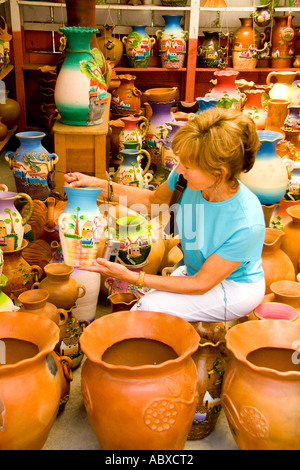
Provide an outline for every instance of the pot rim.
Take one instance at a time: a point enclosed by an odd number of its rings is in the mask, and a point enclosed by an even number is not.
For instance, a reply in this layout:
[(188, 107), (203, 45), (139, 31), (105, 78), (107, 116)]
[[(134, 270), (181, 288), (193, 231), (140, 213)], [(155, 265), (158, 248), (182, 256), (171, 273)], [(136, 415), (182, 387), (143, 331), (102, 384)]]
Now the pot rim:
[[(9, 326), (5, 326), (10, 322), (15, 322), (10, 335), (8, 331), (2, 335), (2, 332), (0, 338), (9, 338), (22, 340), (31, 342), (39, 348), (39, 352), (35, 355), (29, 358), (10, 364), (4, 364), (0, 366), (0, 377), (3, 375), (16, 370), (24, 366), (29, 366), (40, 360), (41, 358), (54, 351), (54, 348), (59, 341), (60, 331), (59, 327), (54, 322), (48, 318), (43, 316), (24, 312), (2, 311), (4, 312), (0, 312), (0, 325), (4, 325), (4, 328), (8, 330)], [(25, 332), (21, 325), (21, 319), (31, 323), (31, 327), (29, 332)], [(41, 341), (40, 328), (44, 325), (47, 332), (45, 339)], [(31, 336), (27, 335), (30, 331)], [(49, 334), (53, 332), (53, 335)]]
[[(262, 373), (272, 378), (278, 379), (279, 377), (294, 380), (299, 380), (300, 376), (300, 372), (296, 371), (288, 371), (284, 372), (265, 367), (259, 367), (247, 360), (247, 354), (262, 347), (284, 348), (288, 349), (292, 347), (294, 343), (299, 342), (300, 334), (300, 324), (287, 320), (269, 319), (248, 321), (234, 326), (226, 332), (226, 346), (232, 353), (236, 359), (257, 373)], [(298, 347), (295, 351), (300, 351)], [(272, 341), (268, 342), (269, 337)], [(288, 348), (286, 345), (288, 341)]]
[[(147, 372), (162, 371), (172, 365), (179, 365), (198, 349), (200, 338), (194, 327), (181, 318), (173, 315), (160, 312), (125, 310), (102, 317), (96, 320), (85, 329), (79, 339), (81, 348), (89, 360), (96, 364), (113, 373), (117, 373), (135, 376), (143, 374), (147, 374)], [(177, 359), (168, 360), (159, 364), (148, 364), (140, 366), (136, 366), (116, 365), (108, 363), (102, 360), (102, 356), (107, 349), (121, 340), (139, 338), (151, 339), (162, 342), (173, 348), (178, 355)], [(174, 341), (167, 341), (166, 337), (167, 333), (172, 338), (171, 331), (181, 331), (184, 342), (189, 334), (190, 340), (185, 348), (181, 344), (182, 352), (179, 351), (180, 345)], [(141, 334), (131, 335), (126, 332), (125, 323), (130, 326), (134, 324), (136, 328), (140, 319), (144, 322), (146, 322), (144, 327), (138, 327)], [(114, 322), (114, 327), (111, 326), (111, 338), (104, 347), (101, 348), (101, 339), (104, 338), (108, 341), (109, 327), (104, 330), (107, 322)], [(154, 320), (163, 320), (164, 326), (157, 327)], [(116, 337), (116, 330), (120, 336)], [(162, 333), (163, 339), (158, 335)], [(174, 323), (173, 328), (170, 323)], [(100, 328), (103, 324), (103, 330)], [(94, 340), (94, 347), (92, 343)]]

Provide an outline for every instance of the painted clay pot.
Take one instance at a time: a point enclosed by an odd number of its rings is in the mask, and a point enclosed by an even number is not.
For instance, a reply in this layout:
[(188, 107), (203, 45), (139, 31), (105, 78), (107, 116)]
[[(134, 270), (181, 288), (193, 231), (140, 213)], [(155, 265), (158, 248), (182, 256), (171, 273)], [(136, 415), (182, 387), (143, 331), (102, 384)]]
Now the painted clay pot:
[(196, 100), (199, 104), (199, 109), (196, 114), (200, 114), (206, 110), (209, 109), (216, 107), (216, 106), (219, 101), (220, 100), (216, 97), (207, 96), (203, 97), (197, 97)]
[[(98, 319), (86, 328), (80, 339), (80, 344), (87, 357), (82, 369), (82, 391), (86, 410), (92, 427), (103, 450), (114, 449), (124, 450), (137, 449), (183, 449), (194, 416), (198, 395), (198, 377), (195, 364), (191, 356), (198, 348), (199, 336), (191, 325), (178, 317), (162, 313), (127, 311), (114, 313)], [(120, 355), (116, 350), (120, 347), (126, 351)], [(119, 426), (121, 415), (123, 426)], [(160, 358), (156, 355), (160, 349)]]
[(143, 97), (144, 101), (158, 103), (165, 102), (169, 102), (173, 101), (178, 102), (179, 92), (178, 88), (176, 87), (171, 87), (167, 88), (154, 88), (148, 89), (143, 93)]
[(240, 28), (233, 34), (232, 57), (233, 67), (239, 69), (251, 69), (256, 68), (257, 62), (256, 51), (256, 47), (259, 41), (258, 38), (257, 33), (255, 33), (253, 26), (253, 18), (240, 18), (241, 24)]
[[(298, 425), (299, 417), (300, 369), (297, 349), (300, 335), (300, 323), (283, 320), (273, 320), (269, 319), (262, 321), (249, 321), (236, 325), (227, 332), (226, 339), (226, 346), (233, 356), (226, 368), (223, 384), (222, 397), (222, 406), (229, 424), (233, 437), (241, 450), (299, 450), (300, 432)], [(284, 412), (284, 420), (280, 411)]]
[[(144, 149), (139, 150), (133, 149), (124, 149), (120, 151), (120, 164), (116, 172), (112, 173), (112, 180), (118, 183), (129, 186), (143, 187), (144, 184), (149, 184), (153, 178), (153, 174), (147, 173), (151, 163), (151, 158), (149, 153)], [(145, 157), (147, 161), (144, 169), (142, 166), (142, 161)]]
[(220, 45), (220, 39), (219, 32), (215, 32), (203, 31), (204, 39), (200, 46), (199, 45), (197, 51), (198, 61), (199, 67), (208, 68), (215, 68), (220, 67), (223, 63), (224, 54), (225, 50)]
[(97, 28), (68, 26), (59, 29), (66, 36), (69, 44), (69, 48), (65, 59), (58, 75), (55, 87), (55, 104), (61, 116), (61, 123), (76, 126), (96, 125), (102, 123), (102, 115), (106, 108), (109, 96), (107, 92), (107, 86), (95, 56), (91, 53), (90, 46), (90, 42), (93, 34), (97, 32)]
[(168, 135), (168, 130), (167, 123), (175, 121), (174, 117), (172, 113), (171, 109), (175, 101), (167, 102), (150, 102), (145, 104), (145, 110), (146, 116), (149, 121), (149, 126), (147, 134), (145, 140), (145, 147), (151, 156), (151, 162), (157, 164), (162, 164), (162, 147), (160, 142), (165, 139)]
[(235, 81), (239, 73), (238, 71), (234, 70), (221, 70), (214, 72), (214, 74), (217, 80), (216, 84), (207, 96), (218, 98), (219, 102), (217, 103), (217, 107), (223, 107), (227, 109), (232, 108), (242, 110), (242, 103), (244, 99), (244, 94), (240, 92), (238, 88), (235, 83)]
[(102, 190), (95, 188), (77, 188), (65, 187), (64, 189), (68, 198), (67, 204), (58, 219), (59, 233), (62, 249), (64, 261), (68, 266), (92, 265), (96, 257), (100, 241), (103, 237), (103, 234), (106, 223), (97, 206), (97, 199)]
[(292, 15), (291, 13), (287, 16), (274, 16), (274, 20), (275, 24), (272, 30), (271, 45), (272, 43), (271, 52), (271, 68), (292, 68), (293, 61), (295, 48), (295, 43), (296, 39), (295, 30), (292, 25)]
[(128, 59), (130, 66), (134, 68), (147, 68), (148, 66), (151, 53), (154, 43), (155, 45), (156, 39), (153, 37), (149, 37), (145, 30), (145, 26), (133, 26), (132, 32), (130, 32), (127, 36), (123, 36), (122, 41), (125, 47), (126, 55)]
[(124, 123), (124, 128), (121, 130), (119, 138), (119, 150), (125, 149), (125, 142), (129, 142), (134, 141), (139, 143), (139, 147), (141, 150), (149, 127), (149, 123), (148, 119), (144, 116), (124, 116), (119, 119)]
[(83, 297), (86, 291), (85, 286), (77, 283), (74, 279), (70, 277), (74, 269), (72, 266), (69, 266), (64, 263), (53, 263), (45, 266), (44, 269), (46, 276), (42, 281), (34, 283), (32, 287), (34, 289), (41, 289), (46, 290), (49, 294), (48, 301), (53, 304), (58, 308), (62, 308), (68, 310), (74, 306), (78, 298)]
[(258, 133), (261, 145), (256, 155), (256, 159), (253, 167), (249, 172), (241, 174), (240, 179), (259, 199), (261, 203), (267, 205), (279, 202), (285, 194), (288, 182), (288, 174), (286, 164), (279, 156), (276, 152), (276, 146), (283, 138), (282, 134), (276, 132), (264, 130), (259, 130)]
[(293, 83), (296, 79), (297, 75), (299, 75), (300, 71), (272, 71), (267, 75), (266, 80), (266, 84), (269, 85), (274, 82), (272, 89), (269, 92), (270, 99), (275, 100), (273, 99), (287, 100), (292, 101), (294, 95), (297, 90), (297, 87), (293, 86)]
[(193, 324), (200, 337), (200, 342), (197, 350), (192, 356), (197, 368), (199, 381), (198, 388), (199, 398), (192, 426), (187, 439), (202, 439), (209, 435), (214, 429), (221, 411), (221, 397), (222, 377), (224, 373), (225, 365), (221, 355), (220, 349), (225, 343), (225, 329), (223, 324), (217, 323), (211, 323), (201, 322)]
[(266, 110), (263, 105), (263, 95), (265, 95), (265, 91), (262, 89), (254, 89), (252, 90), (246, 90), (245, 92), (246, 96), (246, 100), (245, 105), (243, 109), (243, 113), (248, 115), (252, 118), (255, 123), (257, 130), (264, 130), (266, 122), (267, 116)]
[(100, 30), (101, 36), (97, 38), (98, 45), (104, 56), (106, 60), (112, 62), (116, 66), (120, 61), (122, 57), (123, 51), (123, 44), (121, 40), (114, 35), (113, 36), (113, 32), (115, 25), (113, 24), (105, 24)]
[(115, 89), (113, 91), (111, 95), (111, 106), (112, 112), (117, 117), (132, 115), (139, 115), (140, 111), (141, 103), (141, 96), (142, 92), (138, 90), (134, 83), (136, 76), (128, 74), (119, 75), (119, 79), (121, 80), (121, 84)]
[(284, 130), (283, 132), (282, 127), (288, 114), (288, 106), (290, 101), (286, 99), (278, 99), (276, 98), (268, 100), (267, 111), (267, 117), (265, 126), (265, 130), (271, 130), (269, 131), (279, 132), (285, 135)]
[(162, 146), (162, 164), (165, 169), (170, 172), (173, 168), (175, 166), (178, 164), (178, 160), (174, 154), (172, 150), (172, 141), (177, 131), (187, 123), (184, 121), (177, 121), (168, 123), (166, 123), (168, 131), (168, 136), (164, 139), (161, 140)]
[(19, 192), (28, 194), (32, 199), (45, 200), (49, 195), (50, 190), (49, 183), (52, 178), (52, 185), (53, 183), (54, 166), (60, 158), (54, 153), (49, 153), (43, 146), (41, 142), (45, 135), (43, 132), (31, 131), (17, 133), (16, 136), (20, 141), (20, 145), (15, 152), (9, 151), (5, 153), (5, 158), (13, 172), (18, 193)]
[[(0, 191), (0, 225), (1, 223), (0, 232), (0, 247), (3, 251), (3, 252), (16, 250), (21, 248), (24, 234), (24, 226), (29, 220), (33, 212), (33, 202), (30, 196), (25, 193), (19, 193), (3, 191)], [(28, 204), (28, 209), (22, 216), (15, 206), (16, 200), (25, 200)]]
[(114, 293), (110, 295), (107, 297), (111, 304), (112, 308), (112, 312), (116, 312), (121, 311), (130, 310), (139, 299), (139, 297), (133, 292), (114, 292)]
[(299, 131), (300, 129), (300, 105), (291, 104), (289, 105), (288, 106), (288, 114), (284, 122), (284, 130), (290, 130)]
[(291, 259), (282, 249), (282, 241), (286, 236), (283, 231), (272, 228), (266, 228), (262, 254), (262, 266), (265, 274), (266, 288), (265, 293), (267, 294), (271, 293), (270, 286), (273, 282), (280, 280), (288, 280), (295, 281), (295, 269)]
[(54, 322), (43, 316), (16, 312), (0, 312), (0, 331), (2, 359), (4, 359), (0, 368), (0, 450), (40, 450), (44, 444), (57, 415), (61, 394), (61, 380), (58, 368), (52, 354), (55, 346), (59, 339), (59, 328)]
[(18, 299), (22, 305), (19, 310), (19, 312), (24, 312), (31, 313), (37, 315), (41, 315), (45, 316), (56, 323), (59, 326), (64, 325), (68, 319), (68, 315), (67, 311), (61, 308), (58, 309), (55, 305), (47, 301), (49, 297), (48, 291), (41, 289), (34, 289), (24, 292), (19, 295)]
[(165, 22), (165, 27), (161, 30), (156, 30), (156, 36), (159, 42), (159, 53), (161, 60), (162, 68), (175, 69), (181, 68), (184, 66), (188, 36), (188, 31), (185, 31), (181, 28), (180, 23), (183, 16), (175, 16), (163, 15)]
[(282, 228), (285, 234), (281, 246), (283, 251), (288, 255), (291, 260), (293, 264), (295, 269), (296, 275), (300, 272), (299, 262), (300, 254), (300, 205), (291, 206), (286, 209), (287, 214), (293, 219)]
[[(289, 305), (280, 302), (274, 301), (265, 302), (256, 307), (248, 316), (248, 320), (256, 320), (275, 319), (291, 321), (295, 321), (298, 319), (299, 315), (296, 309)], [(271, 284), (277, 284), (277, 282), (288, 282), (286, 281), (278, 281)], [(272, 296), (275, 298), (274, 294), (270, 294), (268, 297)]]

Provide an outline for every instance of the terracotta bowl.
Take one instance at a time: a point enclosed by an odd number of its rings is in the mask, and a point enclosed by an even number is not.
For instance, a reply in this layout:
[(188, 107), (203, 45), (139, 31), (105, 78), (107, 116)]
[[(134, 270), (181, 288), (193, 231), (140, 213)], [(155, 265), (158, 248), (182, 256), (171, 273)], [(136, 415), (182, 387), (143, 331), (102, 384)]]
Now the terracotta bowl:
[(178, 100), (178, 89), (177, 87), (173, 87), (171, 88), (155, 88), (149, 89), (144, 92), (144, 97), (148, 100), (146, 101), (157, 102), (170, 102), (174, 100)]

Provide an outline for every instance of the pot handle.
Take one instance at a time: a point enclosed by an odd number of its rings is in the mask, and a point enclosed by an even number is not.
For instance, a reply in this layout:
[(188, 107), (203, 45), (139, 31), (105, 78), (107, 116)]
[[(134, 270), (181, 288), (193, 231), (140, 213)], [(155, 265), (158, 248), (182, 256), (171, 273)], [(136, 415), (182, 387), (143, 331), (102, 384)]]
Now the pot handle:
[(67, 356), (58, 356), (57, 358), (58, 360), (61, 364), (64, 375), (67, 381), (70, 382), (73, 380), (73, 373), (72, 369), (73, 365), (73, 362), (71, 358)]
[(22, 199), (22, 198), (26, 200), (28, 202), (28, 206), (26, 210), (25, 211), (24, 215), (22, 215), (22, 224), (23, 226), (28, 222), (32, 215), (34, 208), (33, 200), (31, 198), (28, 194), (24, 193), (18, 193), (17, 196), (17, 198)]
[[(142, 173), (142, 176), (144, 176), (147, 172), (150, 166), (151, 162), (151, 157), (148, 151), (141, 149), (139, 152), (139, 158), (141, 154), (142, 155), (145, 155), (147, 159), (147, 163), (145, 168)], [(139, 164), (140, 162), (140, 157), (139, 159)]]
[(59, 158), (57, 154), (56, 153), (53, 153), (49, 154), (49, 171), (53, 171), (54, 169), (54, 165), (58, 162)]
[(273, 78), (275, 75), (275, 78), (277, 74), (278, 73), (273, 71), (269, 73), (266, 78), (266, 84), (268, 85), (272, 84), (271, 83), (272, 76)]
[(9, 163), (9, 167), (11, 171), (12, 170), (14, 165), (13, 164), (14, 152), (10, 151), (7, 151), (5, 155), (5, 160)]
[(4, 184), (0, 184), (0, 191), (7, 192), (8, 191), (8, 187)]
[(68, 314), (66, 310), (61, 308), (59, 308), (57, 309), (57, 313), (59, 316), (59, 321), (58, 326), (62, 326), (65, 325), (68, 320)]
[[(78, 298), (79, 298), (83, 297), (86, 293), (86, 287), (84, 285), (80, 284), (79, 283), (77, 287), (78, 291)], [(82, 289), (81, 293), (80, 290), (80, 289)]]
[(141, 116), (138, 121), (137, 123), (137, 127), (139, 128), (141, 135), (142, 139), (144, 139), (144, 138), (148, 132), (149, 126), (149, 121), (145, 116)]

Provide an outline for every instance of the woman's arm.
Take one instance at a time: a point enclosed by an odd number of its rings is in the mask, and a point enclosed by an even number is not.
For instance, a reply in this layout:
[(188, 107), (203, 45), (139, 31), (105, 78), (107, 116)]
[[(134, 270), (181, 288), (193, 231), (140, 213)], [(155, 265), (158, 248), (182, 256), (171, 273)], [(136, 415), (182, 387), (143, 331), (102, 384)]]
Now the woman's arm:
[[(144, 279), (144, 286), (162, 291), (171, 292), (182, 294), (195, 295), (203, 294), (207, 292), (226, 278), (237, 268), (240, 263), (223, 259), (213, 253), (205, 262), (199, 271), (195, 275), (183, 277), (181, 276), (164, 276), (145, 274)], [(118, 263), (113, 263), (98, 257), (97, 265), (81, 269), (98, 272), (106, 276), (111, 276), (135, 285), (139, 277), (139, 273), (129, 270), (125, 266)]]

